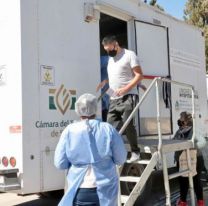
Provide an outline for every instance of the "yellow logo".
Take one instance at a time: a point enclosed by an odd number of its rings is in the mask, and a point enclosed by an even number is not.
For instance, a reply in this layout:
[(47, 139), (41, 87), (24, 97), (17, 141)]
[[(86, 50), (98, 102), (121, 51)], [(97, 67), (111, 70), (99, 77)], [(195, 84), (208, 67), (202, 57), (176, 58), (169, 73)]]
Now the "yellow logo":
[(40, 66), (40, 70), (41, 74), (40, 72), (41, 84), (44, 85), (54, 85), (55, 81), (54, 77), (55, 75), (55, 71), (53, 66), (42, 65)]
[(49, 108), (50, 110), (54, 110), (58, 109), (63, 115), (65, 114), (67, 110), (73, 110), (75, 109), (76, 95), (76, 90), (67, 90), (64, 85), (63, 83), (58, 89), (49, 89)]
[(44, 78), (45, 82), (51, 82), (52, 78), (52, 77), (49, 71), (46, 71), (44, 75)]

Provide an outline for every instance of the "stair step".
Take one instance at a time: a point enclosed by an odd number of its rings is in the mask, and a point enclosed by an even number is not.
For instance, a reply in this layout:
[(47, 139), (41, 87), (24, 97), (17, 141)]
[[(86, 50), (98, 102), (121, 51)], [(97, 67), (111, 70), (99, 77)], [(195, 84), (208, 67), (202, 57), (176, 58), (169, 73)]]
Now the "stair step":
[(132, 162), (129, 162), (129, 160), (127, 160), (126, 163), (131, 164), (131, 163), (134, 164), (132, 163), (136, 164), (135, 163), (143, 165), (148, 165), (150, 162), (150, 160), (140, 160)]
[(135, 183), (139, 181), (140, 179), (140, 177), (130, 176), (121, 176), (120, 179), (120, 181), (125, 182), (135, 182)]
[(144, 165), (148, 165), (150, 162), (150, 160), (139, 160), (138, 163)]
[(129, 196), (123, 195), (121, 195), (121, 203), (125, 204), (127, 202), (129, 198)]

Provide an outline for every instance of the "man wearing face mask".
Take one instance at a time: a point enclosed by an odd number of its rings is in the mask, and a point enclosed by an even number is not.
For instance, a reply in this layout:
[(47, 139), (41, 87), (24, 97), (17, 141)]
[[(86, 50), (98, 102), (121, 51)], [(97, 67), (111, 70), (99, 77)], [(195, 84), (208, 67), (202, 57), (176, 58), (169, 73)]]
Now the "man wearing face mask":
[[(106, 83), (109, 83), (110, 104), (107, 119), (107, 121), (119, 130), (123, 124), (127, 119), (133, 110), (135, 101), (137, 98), (138, 93), (137, 88), (138, 83), (143, 79), (143, 75), (138, 58), (134, 52), (120, 47), (118, 42), (116, 36), (105, 36), (102, 42), (103, 47), (110, 57), (107, 68), (108, 74), (108, 79), (104, 80), (98, 85), (97, 90), (104, 87)], [(126, 129), (125, 132), (131, 148), (131, 157), (129, 162), (134, 162), (140, 158), (140, 150), (137, 145), (137, 135), (135, 127), (132, 120)]]

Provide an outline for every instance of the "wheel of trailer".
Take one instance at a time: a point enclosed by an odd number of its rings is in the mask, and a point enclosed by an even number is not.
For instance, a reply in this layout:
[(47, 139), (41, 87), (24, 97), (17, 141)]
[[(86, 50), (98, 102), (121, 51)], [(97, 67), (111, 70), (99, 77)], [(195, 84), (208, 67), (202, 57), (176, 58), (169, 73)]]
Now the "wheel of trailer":
[(39, 193), (39, 197), (42, 198), (58, 198), (58, 199), (62, 198), (64, 194), (64, 190), (57, 190), (53, 191), (43, 192)]
[[(140, 177), (145, 168), (145, 166), (135, 163), (131, 163), (133, 164), (125, 164), (121, 174), (121, 176), (135, 176)], [(141, 192), (141, 193), (136, 202), (138, 204), (144, 204), (144, 201), (148, 199), (151, 192), (152, 184), (152, 180), (151, 176), (150, 176), (144, 187)], [(136, 183), (128, 182), (121, 182), (121, 193), (124, 195), (129, 195), (133, 189)]]

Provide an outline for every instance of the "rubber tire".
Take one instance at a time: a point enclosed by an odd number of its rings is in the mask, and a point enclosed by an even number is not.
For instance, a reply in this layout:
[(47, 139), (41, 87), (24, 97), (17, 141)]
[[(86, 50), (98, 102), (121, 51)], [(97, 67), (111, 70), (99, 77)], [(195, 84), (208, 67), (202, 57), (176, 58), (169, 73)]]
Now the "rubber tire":
[(56, 190), (52, 191), (44, 192), (39, 193), (39, 197), (42, 198), (55, 198), (55, 199), (59, 198), (59, 199), (63, 197), (64, 194), (64, 190)]
[[(133, 164), (125, 164), (121, 174), (121, 176), (137, 176), (137, 177), (141, 176), (141, 175), (145, 168), (144, 166), (136, 163), (131, 163)], [(141, 192), (141, 194), (136, 201), (135, 205), (144, 205), (145, 202), (149, 199), (152, 188), (152, 177), (150, 176), (146, 183), (146, 184)], [(122, 182), (121, 183), (121, 193), (124, 195), (129, 195), (133, 188), (135, 184), (136, 183)]]

